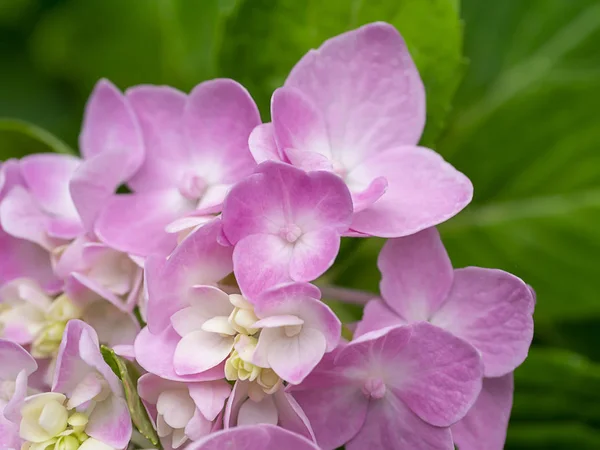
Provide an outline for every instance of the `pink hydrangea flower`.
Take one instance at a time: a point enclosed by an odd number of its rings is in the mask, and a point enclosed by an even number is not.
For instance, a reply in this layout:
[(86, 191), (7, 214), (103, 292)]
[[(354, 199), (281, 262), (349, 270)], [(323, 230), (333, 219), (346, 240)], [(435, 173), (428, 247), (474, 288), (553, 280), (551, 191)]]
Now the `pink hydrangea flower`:
[[(28, 240), (15, 237), (3, 227), (0, 207), (0, 248), (2, 252), (2, 258), (0, 258), (0, 285), (12, 280), (25, 277), (34, 279), (47, 291), (53, 293), (57, 292), (62, 282), (53, 274), (49, 252), (42, 247)], [(23, 188), (24, 182), (18, 160), (9, 160), (0, 164), (0, 205), (13, 188)], [(10, 223), (8, 230), (14, 231)]]
[(422, 321), (427, 321), (450, 332), (472, 344), (481, 353), (487, 377), (498, 377), (513, 371), (526, 358), (533, 335), (533, 316), (534, 301), (531, 289), (521, 279), (500, 270), (471, 267), (454, 270), (436, 229), (431, 228), (412, 236), (387, 241), (379, 256), (378, 265), (382, 275), (380, 287), (382, 299), (369, 302), (365, 308), (363, 320), (359, 323), (356, 331), (356, 335), (387, 326)]
[(293, 68), (283, 87), (274, 93), (271, 106), (272, 123), (255, 128), (250, 140), (251, 151), (258, 162), (272, 159), (288, 162), (306, 170), (328, 170), (336, 173), (345, 181), (352, 193), (354, 208), (352, 229), (359, 234), (386, 237), (405, 236), (442, 222), (455, 215), (471, 201), (473, 187), (467, 177), (457, 171), (433, 151), (417, 146), (425, 124), (425, 92), (419, 75), (402, 38), (393, 26), (383, 23), (373, 23), (329, 39), (319, 49), (309, 51)]
[(158, 436), (168, 445), (174, 449), (180, 448), (184, 444), (190, 440), (194, 441), (198, 440), (219, 428), (219, 416), (231, 391), (231, 386), (224, 380), (190, 383), (177, 382), (163, 379), (151, 374), (145, 374), (138, 381), (138, 392), (155, 419)]
[(247, 144), (249, 133), (261, 122), (256, 105), (246, 90), (233, 80), (219, 79), (201, 83), (188, 96), (175, 89), (164, 86), (140, 86), (129, 89), (125, 94), (140, 124), (145, 151), (145, 158), (140, 168), (127, 183), (134, 193), (115, 196), (99, 216), (95, 229), (99, 237), (113, 248), (129, 253), (144, 256), (159, 252), (165, 254), (176, 246), (176, 235), (167, 233), (165, 229), (170, 223), (187, 215), (204, 215), (219, 212), (224, 198), (232, 185), (252, 172), (254, 163)]
[(463, 417), (474, 403), (481, 388), (482, 368), (481, 358), (474, 348), (451, 334), (427, 323), (423, 322), (406, 326), (394, 327), (369, 333), (327, 355), (303, 383), (290, 389), (309, 418), (319, 445), (325, 450), (331, 450), (345, 444), (348, 450), (435, 449), (445, 450), (452, 447), (452, 438), (449, 426)]
[(325, 353), (335, 349), (341, 337), (341, 322), (329, 307), (319, 300), (321, 295), (319, 289), (307, 283), (293, 283), (269, 290), (258, 296), (254, 305), (254, 311), (259, 320), (252, 326), (261, 330), (251, 362), (261, 367), (271, 368), (282, 378), (289, 383), (298, 384), (309, 374), (322, 358)]
[(221, 450), (225, 449), (232, 450), (320, 450), (316, 445), (302, 436), (272, 425), (255, 425), (241, 427), (225, 430), (212, 434), (197, 442), (190, 445), (187, 450)]
[(233, 255), (234, 271), (242, 293), (251, 300), (261, 292), (277, 284), (292, 281), (313, 281), (330, 267), (338, 253), (341, 234), (348, 230), (352, 213), (352, 203), (349, 191), (339, 177), (324, 171), (308, 173), (288, 165), (272, 162), (265, 162), (260, 165), (255, 172), (232, 188), (223, 206), (223, 230), (226, 237), (235, 247)]
[(224, 428), (263, 424), (277, 425), (315, 442), (315, 437), (308, 419), (298, 404), (290, 393), (286, 393), (283, 388), (278, 388), (274, 393), (268, 394), (259, 389), (255, 389), (256, 385), (248, 381), (238, 380), (235, 385), (227, 402), (224, 417)]

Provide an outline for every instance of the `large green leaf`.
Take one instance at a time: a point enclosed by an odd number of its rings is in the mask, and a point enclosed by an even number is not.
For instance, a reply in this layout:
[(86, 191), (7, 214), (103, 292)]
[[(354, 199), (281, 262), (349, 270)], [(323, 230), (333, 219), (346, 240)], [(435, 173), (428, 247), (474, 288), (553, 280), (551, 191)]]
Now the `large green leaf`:
[(562, 1), (552, 0), (485, 2), (466, 0), (462, 6), (466, 23), (466, 52), (471, 61), (468, 73), (457, 97), (457, 103), (449, 131), (438, 147), (444, 156), (473, 180), (476, 197), (467, 211), (442, 226), (444, 240), (457, 266), (476, 265), (504, 268), (520, 276), (533, 286), (539, 296), (536, 311), (538, 337), (548, 341), (561, 342), (557, 329), (578, 319), (600, 319), (600, 265), (597, 260), (600, 249), (600, 157), (598, 146), (600, 139), (600, 46), (600, 4), (595, 0)]
[(312, 48), (316, 48), (327, 38), (369, 22), (381, 20), (394, 24), (405, 38), (426, 86), (428, 103), (428, 123), (424, 138), (425, 143), (432, 144), (441, 129), (453, 95), (462, 75), (462, 27), (458, 14), (456, 2), (451, 0), (332, 0), (328, 1), (318, 0), (254, 0), (243, 3), (235, 18), (229, 21), (221, 59), (222, 73), (238, 80), (247, 86), (255, 97), (266, 119), (271, 92), (282, 84), (289, 71), (302, 55)]
[(101, 346), (101, 352), (105, 361), (122, 382), (127, 403), (130, 413), (132, 421), (138, 431), (154, 445), (160, 448), (159, 439), (137, 392), (137, 383), (139, 376), (137, 369), (129, 362), (121, 358), (111, 349), (105, 346)]

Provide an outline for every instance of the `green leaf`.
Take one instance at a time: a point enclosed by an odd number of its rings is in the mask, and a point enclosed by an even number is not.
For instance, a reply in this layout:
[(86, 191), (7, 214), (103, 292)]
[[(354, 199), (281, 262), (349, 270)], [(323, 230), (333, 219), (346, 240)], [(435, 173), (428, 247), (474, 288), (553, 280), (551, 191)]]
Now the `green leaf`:
[(438, 149), (447, 159), (471, 178), (475, 189), (475, 198), (468, 210), (441, 227), (444, 240), (456, 266), (476, 265), (501, 268), (514, 273), (532, 285), (537, 292), (536, 321), (538, 339), (547, 342), (567, 342), (559, 336), (564, 322), (600, 318), (600, 302), (598, 296), (600, 233), (600, 156), (598, 149), (600, 134), (598, 105), (600, 86), (600, 4), (595, 0), (568, 2), (542, 0), (489, 2), (466, 0), (461, 4), (466, 24), (465, 48), (471, 64), (458, 95), (450, 126)]
[(268, 114), (271, 92), (282, 85), (291, 68), (309, 48), (317, 48), (325, 39), (372, 21), (386, 21), (395, 25), (405, 38), (426, 86), (428, 107), (428, 122), (423, 142), (431, 146), (441, 130), (453, 96), (463, 71), (462, 46), (462, 25), (459, 19), (455, 0), (379, 0), (375, 1), (353, 0), (312, 0), (303, 2), (288, 0), (252, 0), (244, 3), (239, 9), (237, 15), (228, 22), (221, 58), (222, 73), (238, 80), (247, 86), (257, 101), (265, 118)]
[(31, 153), (51, 151), (66, 154), (75, 154), (75, 152), (61, 140), (46, 130), (33, 124), (21, 120), (8, 118), (0, 118), (0, 156), (3, 160), (12, 157), (21, 157)]
[(600, 401), (600, 366), (575, 353), (556, 349), (543, 349), (533, 348), (526, 362), (515, 372), (516, 389), (512, 416), (506, 448), (549, 449), (587, 449), (598, 448), (600, 441), (600, 411), (597, 407)]
[(126, 399), (133, 423), (139, 432), (155, 446), (159, 446), (159, 439), (137, 392), (137, 382), (139, 377), (139, 373), (132, 363), (121, 358), (111, 349), (105, 346), (101, 346), (101, 351), (104, 359), (121, 381), (123, 385)]

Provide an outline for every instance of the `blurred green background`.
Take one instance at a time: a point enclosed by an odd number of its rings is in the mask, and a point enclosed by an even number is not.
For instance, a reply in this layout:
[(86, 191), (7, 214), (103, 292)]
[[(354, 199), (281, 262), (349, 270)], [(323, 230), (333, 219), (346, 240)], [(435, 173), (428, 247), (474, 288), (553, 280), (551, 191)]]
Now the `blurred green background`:
[[(503, 268), (525, 279), (537, 291), (536, 336), (528, 361), (516, 372), (517, 387), (507, 449), (600, 449), (600, 2), (591, 0), (305, 0), (0, 0), (0, 116), (24, 119), (46, 129), (76, 148), (83, 107), (92, 87), (100, 77), (108, 77), (121, 88), (141, 83), (170, 84), (185, 90), (210, 77), (233, 77), (248, 87), (267, 121), (270, 92), (282, 83), (289, 70), (304, 52), (331, 36), (370, 21), (381, 20), (393, 23), (405, 37), (426, 84), (428, 96), (428, 124), (423, 140), (471, 178), (475, 186), (475, 199), (466, 211), (440, 227), (455, 266), (477, 265)], [(379, 276), (374, 265), (381, 240), (347, 242), (331, 276), (340, 284), (376, 291)], [(2, 159), (49, 148), (14, 128), (14, 122), (0, 121), (0, 155)]]

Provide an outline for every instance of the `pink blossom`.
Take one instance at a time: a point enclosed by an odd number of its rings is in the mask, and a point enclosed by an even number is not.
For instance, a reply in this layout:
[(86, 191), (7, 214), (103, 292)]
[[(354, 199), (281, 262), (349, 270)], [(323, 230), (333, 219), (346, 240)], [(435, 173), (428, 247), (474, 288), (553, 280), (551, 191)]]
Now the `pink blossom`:
[(303, 437), (294, 433), (272, 425), (254, 425), (225, 430), (212, 434), (197, 442), (190, 445), (187, 450), (220, 450), (224, 449), (233, 450), (320, 450), (315, 444)]
[(431, 150), (417, 146), (425, 123), (425, 92), (419, 75), (402, 38), (393, 26), (383, 23), (373, 23), (329, 39), (319, 49), (309, 51), (293, 68), (283, 87), (274, 92), (271, 107), (272, 123), (256, 127), (250, 139), (250, 148), (257, 162), (272, 160), (285, 161), (306, 170), (328, 170), (336, 173), (344, 180), (352, 193), (354, 212), (351, 229), (360, 234), (387, 237), (405, 236), (447, 220), (466, 206), (471, 200), (473, 188), (469, 180)]
[(255, 173), (239, 183), (232, 189), (225, 201), (223, 209), (223, 230), (226, 237), (235, 247), (233, 255), (234, 272), (242, 293), (251, 300), (261, 292), (279, 283), (294, 281), (311, 281), (321, 275), (330, 267), (338, 253), (341, 236), (349, 227), (352, 211), (352, 203), (349, 191), (338, 177), (323, 171), (308, 173), (289, 165), (273, 162), (265, 162), (258, 167)]
[(378, 265), (382, 275), (380, 287), (382, 300), (373, 300), (366, 306), (363, 319), (359, 324), (356, 331), (357, 335), (390, 325), (410, 323), (425, 320), (454, 334), (472, 344), (481, 353), (487, 377), (498, 377), (513, 371), (526, 358), (533, 334), (533, 315), (534, 301), (531, 289), (519, 278), (500, 270), (471, 267), (453, 270), (451, 263), (435, 228), (431, 228), (413, 236), (391, 240), (386, 243), (379, 256)]
[(198, 440), (219, 428), (218, 417), (222, 411), (231, 391), (230, 385), (223, 380), (189, 383), (177, 382), (163, 379), (151, 374), (145, 374), (139, 379), (138, 386), (139, 395), (145, 402), (155, 420), (159, 437), (174, 449), (179, 448), (189, 440)]
[(247, 91), (233, 80), (219, 79), (201, 83), (188, 96), (175, 89), (163, 86), (137, 86), (126, 91), (126, 97), (140, 125), (145, 153), (143, 164), (127, 184), (134, 193), (115, 196), (99, 216), (95, 229), (100, 239), (116, 249), (129, 253), (144, 256), (159, 252), (165, 254), (176, 246), (176, 236), (164, 230), (170, 223), (187, 215), (205, 215), (219, 212), (223, 201), (230, 187), (251, 172), (254, 166), (247, 142), (249, 134), (260, 121), (258, 110)]
[(452, 438), (449, 426), (463, 417), (474, 403), (481, 388), (482, 366), (480, 357), (474, 348), (451, 334), (427, 323), (423, 322), (406, 326), (394, 327), (369, 333), (327, 355), (303, 383), (290, 390), (309, 418), (319, 445), (325, 450), (331, 450), (345, 444), (348, 450), (433, 449), (452, 448)]

